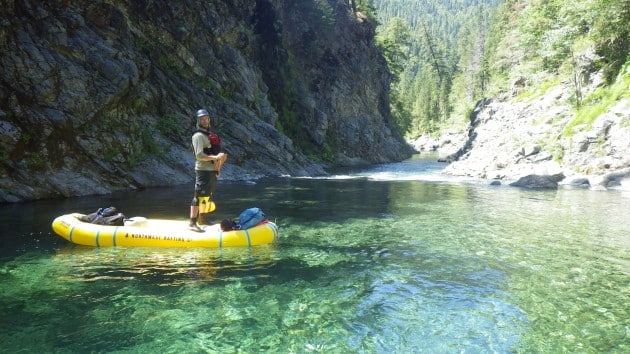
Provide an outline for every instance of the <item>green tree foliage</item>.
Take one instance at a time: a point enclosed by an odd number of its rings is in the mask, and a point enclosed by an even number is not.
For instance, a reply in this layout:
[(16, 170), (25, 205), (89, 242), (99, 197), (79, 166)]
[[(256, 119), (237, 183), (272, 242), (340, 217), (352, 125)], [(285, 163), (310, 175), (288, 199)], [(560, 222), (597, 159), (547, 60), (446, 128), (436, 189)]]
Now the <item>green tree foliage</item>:
[[(379, 35), (378, 39), (387, 59), (394, 77), (392, 85), (392, 110), (394, 118), (407, 136), (413, 136), (423, 133), (437, 132), (445, 126), (465, 122), (464, 112), (468, 111), (473, 102), (483, 94), (488, 80), (488, 63), (484, 56), (486, 48), (486, 36), (492, 20), (493, 11), (501, 0), (433, 0), (419, 1), (397, 0), (373, 0), (372, 3), (377, 12), (381, 25), (378, 30)], [(399, 39), (391, 37), (403, 34)]]
[(387, 24), (377, 40), (384, 55), (388, 63), (389, 69), (395, 80), (399, 80), (399, 76), (403, 70), (409, 56), (410, 42), (410, 37), (409, 28), (406, 23), (402, 18), (394, 17)]
[(562, 81), (572, 82), (573, 88), (572, 102), (578, 111), (584, 108), (584, 103), (590, 104), (591, 100), (583, 96), (582, 87), (589, 75), (600, 69), (607, 85), (612, 85), (629, 57), (630, 29), (630, 0), (585, 0), (578, 2), (558, 0), (510, 0), (502, 7), (501, 20), (497, 22), (489, 55), (491, 62), (502, 63), (491, 71), (493, 85), (500, 89), (504, 90), (518, 80), (525, 79), (533, 89), (546, 85), (545, 82)]
[(630, 48), (630, 0), (603, 0), (596, 3), (591, 12), (595, 17), (592, 34), (595, 40), (598, 44), (598, 52), (606, 61), (606, 68), (605, 72), (607, 81), (611, 84), (617, 74), (624, 65), (629, 60)]
[[(509, 88), (515, 82), (524, 78), (530, 86), (543, 85), (556, 77), (573, 83), (575, 89), (574, 100), (576, 108), (581, 109), (583, 99), (582, 92), (585, 70), (593, 71), (602, 69), (607, 83), (612, 84), (629, 59), (630, 47), (630, 0), (425, 0), (421, 1), (399, 0), (372, 0), (371, 4), (376, 9), (381, 25), (378, 29), (380, 41), (395, 79), (392, 85), (392, 110), (407, 136), (437, 132), (451, 125), (467, 123), (467, 114), (479, 99)], [(403, 26), (408, 28), (409, 37), (403, 37), (409, 44), (402, 47), (390, 34), (400, 33)], [(593, 68), (583, 68), (585, 55), (595, 59)], [(594, 55), (587, 54), (592, 47)]]
[(521, 12), (521, 22), (518, 26), (518, 32), (522, 39), (522, 47), (530, 49), (530, 60), (534, 54), (540, 56), (543, 60), (543, 68), (548, 71), (553, 72), (557, 71), (563, 64), (572, 59), (572, 54), (584, 44), (593, 44), (601, 58), (599, 64), (604, 70), (608, 83), (612, 82), (619, 70), (628, 58), (630, 39), (630, 0), (585, 0), (577, 2), (572, 2), (561, 0), (533, 0), (526, 2), (528, 6)]
[(390, 94), (390, 103), (393, 120), (398, 130), (403, 133), (411, 129), (412, 123), (412, 117), (409, 109), (409, 105), (403, 91), (401, 91), (401, 86), (396, 84), (400, 81), (400, 76), (404, 69), (409, 58), (411, 38), (409, 28), (405, 20), (401, 18), (395, 17), (388, 22), (383, 31), (378, 35), (376, 40), (382, 52), (386, 59), (392, 78), (392, 83)]
[(375, 24), (378, 24), (378, 20), (376, 16), (376, 10), (371, 0), (348, 0), (351, 7), (355, 12), (360, 12), (367, 16), (370, 21)]

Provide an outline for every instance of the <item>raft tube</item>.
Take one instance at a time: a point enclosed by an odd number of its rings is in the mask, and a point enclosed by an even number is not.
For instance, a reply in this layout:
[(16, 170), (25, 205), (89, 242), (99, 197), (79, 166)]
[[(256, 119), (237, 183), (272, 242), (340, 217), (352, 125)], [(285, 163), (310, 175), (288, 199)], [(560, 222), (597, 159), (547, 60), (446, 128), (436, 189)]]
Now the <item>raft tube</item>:
[(196, 232), (188, 229), (188, 220), (171, 220), (135, 218), (125, 221), (125, 226), (114, 226), (91, 224), (80, 220), (83, 214), (73, 213), (57, 217), (52, 224), (53, 231), (60, 236), (75, 244), (99, 247), (113, 247), (117, 246), (130, 247), (196, 247), (211, 248), (234, 247), (248, 247), (273, 243), (278, 239), (278, 226), (270, 221), (265, 222), (246, 230), (222, 231), (219, 224), (206, 226), (205, 232)]

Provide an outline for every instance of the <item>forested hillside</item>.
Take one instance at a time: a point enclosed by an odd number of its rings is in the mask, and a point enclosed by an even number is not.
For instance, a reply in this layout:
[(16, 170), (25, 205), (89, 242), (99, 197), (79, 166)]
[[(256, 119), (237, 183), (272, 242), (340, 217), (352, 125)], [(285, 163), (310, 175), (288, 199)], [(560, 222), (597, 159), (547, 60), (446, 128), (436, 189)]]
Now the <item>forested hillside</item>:
[(527, 175), (549, 175), (556, 182), (601, 188), (621, 188), (630, 177), (630, 50), (630, 0), (587, 0), (578, 2), (563, 0), (429, 0), (425, 1), (371, 0), (373, 9), (380, 22), (377, 39), (393, 74), (391, 102), (393, 116), (398, 126), (419, 150), (440, 149), (445, 159), (451, 161), (445, 172), (455, 174), (502, 180), (515, 180)]
[[(448, 93), (452, 107), (444, 111), (443, 106), (434, 105), (432, 111), (412, 116), (415, 120), (432, 123), (421, 127), (424, 134), (436, 131), (443, 136), (438, 143), (428, 142), (430, 147), (440, 146), (445, 140), (444, 133), (449, 122), (458, 121), (454, 102), (467, 102), (462, 98), (472, 98), (469, 114), (465, 114), (466, 129), (457, 152), (447, 158), (453, 162), (446, 169), (447, 173), (492, 179), (509, 180), (531, 175), (548, 175), (558, 182), (596, 188), (627, 188), (630, 180), (630, 39), (630, 0), (589, 0), (577, 2), (562, 0), (508, 0), (500, 4), (485, 26), (477, 26), (477, 41), (467, 42), (475, 45), (449, 47), (459, 64), (451, 67), (455, 75), (450, 90), (425, 92), (416, 97), (417, 92), (411, 93), (417, 102), (428, 101), (433, 97)], [(415, 87), (428, 87), (436, 81), (416, 78)], [(450, 112), (435, 120), (426, 119), (437, 111)], [(468, 71), (474, 79), (465, 83), (465, 68), (479, 68)], [(401, 89), (407, 87), (404, 71), (398, 84)], [(400, 19), (392, 18), (383, 28), (390, 28)], [(408, 105), (414, 115), (418, 106)], [(458, 38), (464, 38), (466, 32), (460, 30)], [(430, 47), (424, 49), (432, 58)], [(399, 89), (403, 98), (409, 94)], [(473, 53), (469, 57), (457, 53)], [(467, 33), (474, 38), (475, 31)], [(461, 63), (479, 63), (466, 66)]]
[(488, 81), (487, 42), (491, 27), (495, 20), (494, 15), (498, 5), (503, 0), (435, 0), (419, 1), (397, 0), (374, 0), (373, 4), (381, 25), (379, 29), (379, 40), (395, 78), (392, 87), (392, 111), (400, 129), (410, 136), (416, 136), (421, 133), (435, 132), (450, 124), (462, 125), (466, 120), (466, 115), (476, 100), (483, 96)]
[[(562, 0), (439, 0), (416, 1), (395, 0), (372, 0), (381, 25), (379, 29), (380, 42), (396, 78), (392, 85), (392, 109), (400, 128), (411, 136), (439, 131), (452, 124), (460, 125), (468, 122), (468, 115), (477, 100), (511, 90), (516, 85), (531, 87), (549, 85), (550, 81), (572, 80), (574, 88), (572, 103), (578, 111), (590, 102), (583, 93), (588, 76), (601, 70), (606, 85), (612, 85), (627, 59), (630, 25), (630, 0), (588, 0), (579, 2)], [(592, 67), (585, 68), (586, 63)]]

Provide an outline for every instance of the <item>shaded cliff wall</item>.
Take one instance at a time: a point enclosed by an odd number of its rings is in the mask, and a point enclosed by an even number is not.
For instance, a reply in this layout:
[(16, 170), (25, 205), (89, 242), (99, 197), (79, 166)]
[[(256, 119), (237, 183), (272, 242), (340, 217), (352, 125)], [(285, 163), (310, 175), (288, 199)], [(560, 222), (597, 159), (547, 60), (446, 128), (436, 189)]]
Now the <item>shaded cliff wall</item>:
[(231, 155), (221, 177), (225, 179), (255, 178), (266, 175), (315, 175), (325, 173), (321, 165), (383, 162), (403, 159), (412, 152), (402, 138), (390, 129), (387, 97), (389, 80), (384, 61), (373, 45), (374, 25), (350, 11), (346, 1), (249, 1), (241, 0), (219, 1), (24, 1), (3, 1), (0, 26), (0, 202), (106, 193), (114, 190), (186, 183), (192, 180), (193, 159), (188, 146), (196, 109), (206, 107), (213, 115), (213, 126), (222, 136), (224, 150)]
[(352, 12), (348, 1), (285, 1), (257, 0), (258, 8), (255, 30), (261, 35), (263, 45), (260, 49), (260, 65), (275, 107), (280, 113), (299, 112), (299, 116), (288, 114), (281, 114), (282, 125), (290, 135), (298, 138), (301, 149), (312, 154), (319, 152), (340, 163), (373, 163), (404, 159), (409, 156), (410, 151), (404, 143), (402, 137), (390, 128), (389, 93), (390, 75), (386, 68), (386, 62), (374, 44), (375, 27), (363, 14)]

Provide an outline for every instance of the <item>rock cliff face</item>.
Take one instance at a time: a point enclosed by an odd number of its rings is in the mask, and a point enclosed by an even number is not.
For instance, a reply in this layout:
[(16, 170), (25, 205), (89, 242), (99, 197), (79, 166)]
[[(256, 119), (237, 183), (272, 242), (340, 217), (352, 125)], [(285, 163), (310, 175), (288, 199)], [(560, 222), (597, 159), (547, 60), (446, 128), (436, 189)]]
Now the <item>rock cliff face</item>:
[[(445, 159), (453, 161), (444, 170), (449, 174), (499, 180), (508, 182), (518, 180), (511, 185), (529, 188), (554, 188), (559, 184), (596, 189), (617, 189), (630, 190), (630, 99), (623, 97), (607, 107), (589, 123), (574, 125), (576, 112), (571, 104), (572, 86), (571, 82), (560, 82), (541, 95), (524, 99), (519, 97), (519, 87), (499, 97), (480, 100), (471, 115), (467, 133), (464, 137), (446, 136), (439, 142), (420, 139), (415, 143), (417, 149), (450, 148), (443, 152)], [(586, 96), (601, 87), (601, 75), (593, 74), (584, 84), (583, 92)]]
[(255, 178), (267, 175), (323, 175), (325, 164), (376, 163), (408, 158), (412, 149), (390, 128), (388, 101), (389, 78), (385, 62), (373, 44), (374, 26), (359, 13), (352, 13), (347, 1), (189, 0), (168, 2), (155, 0), (103, 1), (25, 1), (5, 1), (0, 23), (0, 202), (107, 193), (116, 190), (187, 183), (193, 179), (193, 161), (189, 146), (194, 123), (193, 114), (200, 107), (211, 111), (213, 129), (219, 133), (229, 158), (221, 177), (225, 179)]

